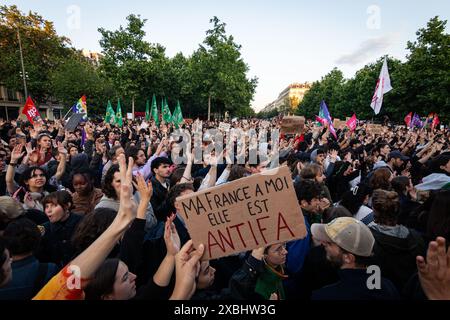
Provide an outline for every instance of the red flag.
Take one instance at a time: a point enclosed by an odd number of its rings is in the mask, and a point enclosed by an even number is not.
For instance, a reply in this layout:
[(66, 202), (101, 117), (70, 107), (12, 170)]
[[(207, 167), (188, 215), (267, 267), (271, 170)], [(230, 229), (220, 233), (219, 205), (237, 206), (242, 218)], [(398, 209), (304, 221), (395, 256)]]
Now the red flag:
[(25, 105), (23, 109), (22, 114), (25, 114), (31, 124), (34, 124), (34, 122), (40, 115), (38, 109), (36, 108), (34, 103), (30, 97), (28, 97), (26, 101)]
[(356, 118), (356, 114), (352, 114), (354, 115), (346, 122), (346, 125), (351, 129), (349, 130), (353, 131), (355, 130), (357, 125), (357, 121), (358, 119)]
[(412, 112), (411, 112), (404, 118), (405, 124), (406, 122), (407, 127), (410, 127), (410, 125), (412, 118)]
[(440, 122), (437, 114), (435, 114), (432, 122), (432, 129), (434, 129)]

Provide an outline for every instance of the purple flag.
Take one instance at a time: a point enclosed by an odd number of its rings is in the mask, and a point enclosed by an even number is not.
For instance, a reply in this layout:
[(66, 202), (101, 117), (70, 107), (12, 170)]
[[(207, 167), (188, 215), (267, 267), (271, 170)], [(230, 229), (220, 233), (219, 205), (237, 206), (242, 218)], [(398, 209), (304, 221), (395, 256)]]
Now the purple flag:
[(324, 100), (322, 100), (320, 107), (321, 114), (325, 115), (324, 116), (324, 118), (328, 123), (330, 132), (332, 133), (336, 140), (337, 138), (337, 137), (333, 123), (330, 115), (328, 109)]

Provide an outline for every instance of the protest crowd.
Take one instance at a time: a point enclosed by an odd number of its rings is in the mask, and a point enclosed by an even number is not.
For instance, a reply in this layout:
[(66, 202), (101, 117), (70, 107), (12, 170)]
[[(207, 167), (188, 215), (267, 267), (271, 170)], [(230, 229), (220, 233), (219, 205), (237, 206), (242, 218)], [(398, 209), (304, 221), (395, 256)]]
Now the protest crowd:
[[(249, 119), (228, 119), (221, 121), (180, 121), (171, 123), (157, 119), (120, 119), (120, 123), (80, 118), (76, 121), (19, 119), (0, 122), (0, 300), (127, 300), (131, 299), (174, 300), (289, 300), (293, 299), (334, 300), (405, 300), (450, 299), (450, 131), (443, 125), (413, 126), (411, 116), (406, 126), (387, 122), (377, 125), (363, 121), (335, 126), (321, 118), (316, 121), (293, 122), (293, 128), (286, 129), (287, 118), (277, 117), (269, 120)], [(254, 220), (231, 226), (231, 215), (225, 212), (239, 201), (252, 198), (254, 206), (248, 208)], [(271, 187), (274, 191), (263, 200), (250, 195), (255, 179), (278, 179)], [(266, 212), (274, 224), (265, 224), (258, 215), (272, 203), (282, 206), (289, 204), (290, 212)], [(273, 235), (280, 241), (261, 241), (261, 237)], [(207, 242), (198, 243), (201, 232), (207, 235)], [(221, 197), (211, 195), (226, 190)], [(242, 140), (232, 132), (241, 132)], [(216, 215), (209, 211), (222, 209)]]

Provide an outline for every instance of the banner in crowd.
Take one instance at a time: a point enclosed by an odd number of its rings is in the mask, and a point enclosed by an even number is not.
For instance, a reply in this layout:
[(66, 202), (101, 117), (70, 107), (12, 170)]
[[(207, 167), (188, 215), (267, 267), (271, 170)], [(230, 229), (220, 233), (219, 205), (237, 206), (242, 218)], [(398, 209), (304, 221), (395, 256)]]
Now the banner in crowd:
[(356, 116), (356, 114), (352, 114), (354, 115), (350, 118), (348, 119), (347, 120), (345, 124), (350, 130), (350, 131), (354, 131), (355, 130), (357, 126), (357, 122), (358, 120)]
[(196, 248), (201, 242), (205, 247), (204, 259), (208, 260), (223, 257), (228, 255), (295, 239), (304, 238), (307, 233), (302, 212), (297, 200), (289, 168), (285, 166), (235, 181), (177, 198), (176, 206), (187, 227)]
[(225, 131), (225, 132), (230, 130), (231, 126), (229, 123), (220, 122), (219, 125), (219, 130), (221, 130)]
[(383, 126), (380, 124), (368, 124), (366, 129), (368, 133), (375, 134), (381, 134), (383, 129)]
[(295, 134), (297, 133), (302, 134), (304, 130), (305, 124), (305, 118), (302, 116), (286, 116), (282, 118), (281, 127), (281, 133), (290, 134)]

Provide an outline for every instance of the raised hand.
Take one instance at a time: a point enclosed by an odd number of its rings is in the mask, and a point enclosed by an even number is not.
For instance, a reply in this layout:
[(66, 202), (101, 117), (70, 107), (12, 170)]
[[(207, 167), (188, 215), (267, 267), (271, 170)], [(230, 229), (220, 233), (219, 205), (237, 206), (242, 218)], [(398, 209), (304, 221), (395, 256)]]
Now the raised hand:
[(426, 295), (431, 300), (450, 300), (450, 250), (446, 250), (446, 239), (442, 237), (437, 237), (436, 241), (430, 242), (427, 252), (426, 262), (423, 256), (418, 256), (416, 260), (419, 278), (422, 288)]
[(11, 154), (11, 162), (16, 163), (20, 158), (24, 156), (25, 152), (22, 152), (22, 150), (24, 146), (24, 144), (20, 144), (16, 146), (15, 146)]
[(119, 174), (121, 183), (120, 190), (120, 203), (117, 220), (121, 227), (127, 228), (129, 224), (133, 221), (136, 216), (137, 211), (135, 202), (132, 198), (132, 170), (134, 162), (132, 157), (129, 158), (128, 167), (125, 160), (125, 155), (121, 154), (118, 158), (119, 168)]
[(181, 249), (175, 257), (176, 263), (176, 282), (174, 290), (170, 299), (175, 300), (188, 300), (194, 294), (196, 287), (196, 278), (198, 275), (200, 268), (200, 260), (204, 252), (204, 245), (200, 244), (198, 248), (194, 249), (192, 240), (189, 240)]
[(136, 180), (136, 183), (133, 182), (133, 184), (139, 193), (140, 197), (141, 197), (141, 201), (148, 202), (150, 201), (153, 193), (153, 187), (151, 181), (145, 182), (145, 180), (142, 175), (139, 174), (135, 176)]
[(169, 217), (168, 217), (165, 223), (164, 240), (166, 245), (167, 251), (167, 255), (174, 256), (180, 251), (181, 243), (180, 238), (178, 234), (175, 226), (173, 222), (177, 215), (173, 214)]
[(63, 155), (67, 155), (68, 153), (68, 152), (65, 148), (63, 144), (60, 142), (58, 142), (57, 145), (58, 152)]

